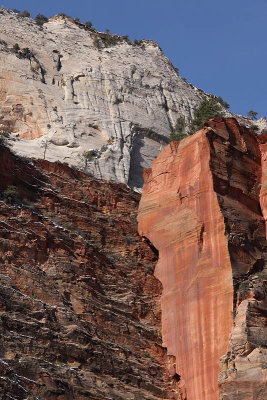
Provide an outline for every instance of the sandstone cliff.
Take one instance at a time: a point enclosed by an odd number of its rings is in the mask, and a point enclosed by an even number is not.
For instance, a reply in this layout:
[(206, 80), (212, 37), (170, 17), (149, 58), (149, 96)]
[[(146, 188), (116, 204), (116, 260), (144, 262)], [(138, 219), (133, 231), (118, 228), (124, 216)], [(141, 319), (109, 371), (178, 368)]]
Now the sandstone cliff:
[[(0, 394), (3, 399), (116, 399), (237, 400), (264, 399), (266, 380), (266, 297), (265, 235), (266, 203), (266, 136), (256, 138), (253, 132), (239, 127), (234, 119), (215, 119), (208, 122), (203, 130), (179, 143), (173, 141), (154, 162), (152, 170), (146, 171), (144, 193), (140, 204), (139, 231), (153, 242), (138, 236), (135, 219), (139, 197), (124, 186), (101, 181), (63, 165), (42, 160), (29, 162), (14, 155), (6, 148), (0, 146), (0, 204), (0, 317)], [(158, 253), (153, 244), (159, 249), (159, 258), (155, 273), (164, 287), (152, 276)], [(6, 189), (12, 185), (18, 189), (8, 194)], [(160, 296), (162, 311), (162, 339), (160, 316)]]
[[(266, 265), (267, 176), (267, 135), (256, 137), (252, 131), (242, 127), (233, 119), (214, 119), (205, 124), (204, 129), (181, 142), (174, 142), (165, 148), (144, 175), (146, 182), (139, 212), (139, 230), (144, 239), (139, 238), (135, 220), (139, 197), (124, 186), (104, 182), (61, 164), (48, 162), (58, 160), (84, 168), (99, 178), (115, 180), (140, 190), (143, 183), (141, 172), (168, 142), (168, 136), (178, 116), (183, 115), (189, 122), (204, 93), (179, 77), (156, 43), (146, 40), (134, 45), (126, 39), (88, 29), (69, 18), (56, 16), (41, 28), (28, 18), (22, 18), (6, 10), (0, 10), (0, 130), (12, 131), (13, 148), (18, 154), (45, 159), (28, 161), (13, 155), (4, 146), (0, 147), (0, 189), (1, 193), (0, 250), (0, 342), (0, 393), (3, 398), (24, 399), (98, 399), (263, 400), (266, 381)], [(256, 122), (262, 130), (266, 129), (266, 119)], [(161, 298), (163, 348), (161, 344), (160, 296)], [(14, 184), (17, 189), (8, 195), (4, 190)], [(157, 248), (160, 254), (154, 278), (153, 271), (157, 256)], [(90, 153), (87, 161), (81, 156), (85, 151)], [(252, 121), (239, 117), (242, 122), (251, 125)], [(13, 50), (16, 42), (22, 51)]]
[[(161, 345), (159, 296), (161, 292), (161, 284), (152, 274), (157, 257), (149, 243), (138, 236), (137, 231), (136, 215), (139, 197), (122, 185), (104, 183), (63, 165), (41, 161), (33, 163), (22, 160), (0, 146), (0, 306), (0, 399), (28, 400), (47, 399), (53, 400), (104, 399), (179, 399), (179, 383), (173, 365), (173, 358), (167, 356), (166, 351)], [(6, 187), (16, 186), (17, 190), (7, 194)]]
[[(81, 164), (80, 154), (91, 149), (97, 150), (94, 159), (88, 163), (88, 170), (99, 178), (112, 179), (138, 187), (142, 187), (142, 168), (150, 166), (151, 161), (168, 141), (168, 137), (178, 115), (184, 115), (187, 121), (191, 120), (194, 110), (201, 100), (203, 92), (188, 84), (178, 75), (169, 61), (155, 42), (146, 40), (135, 46), (123, 40), (113, 46), (107, 44), (107, 40), (111, 35), (94, 32), (68, 18), (59, 17), (52, 18), (40, 29), (32, 19), (19, 17), (3, 9), (0, 18), (0, 104), (2, 126), (7, 126), (22, 139), (14, 143), (14, 149), (21, 154), (43, 159), (45, 142), (48, 144), (45, 156), (48, 160), (59, 160), (75, 165)], [(20, 57), (11, 50), (16, 42), (22, 49), (28, 47), (33, 57), (27, 58)], [(100, 48), (96, 43), (100, 40)]]
[[(119, 181), (137, 189), (142, 187), (142, 169), (151, 166), (151, 162), (168, 142), (168, 137), (178, 116), (184, 116), (188, 123), (191, 119), (205, 92), (185, 82), (178, 74), (155, 42), (146, 39), (135, 45), (117, 36), (93, 31), (69, 18), (59, 16), (52, 18), (40, 28), (31, 18), (22, 18), (9, 11), (2, 9), (0, 13), (0, 129), (7, 129), (14, 133), (16, 140), (13, 145), (14, 150), (22, 155), (54, 161), (59, 160), (72, 165), (85, 167), (97, 177)], [(91, 156), (87, 163), (82, 156), (85, 151), (91, 151)], [(266, 120), (262, 119), (259, 124), (260, 129), (267, 129)], [(13, 47), (16, 43), (22, 51), (13, 52)], [(251, 120), (243, 119), (244, 124), (252, 124)], [(118, 42), (113, 46), (112, 41)]]
[(159, 259), (155, 272), (164, 287), (161, 300), (163, 345), (167, 347), (168, 354), (176, 357), (176, 371), (184, 385), (185, 399), (190, 400), (212, 400), (216, 399), (247, 400), (252, 399), (263, 400), (266, 396), (266, 307), (266, 240), (265, 229), (266, 209), (266, 146), (264, 137), (259, 142), (252, 130), (240, 127), (236, 120), (218, 118), (205, 123), (202, 130), (180, 142), (173, 142), (164, 149), (152, 164), (152, 169), (144, 172), (145, 183), (139, 210), (139, 233), (148, 238), (159, 251)]

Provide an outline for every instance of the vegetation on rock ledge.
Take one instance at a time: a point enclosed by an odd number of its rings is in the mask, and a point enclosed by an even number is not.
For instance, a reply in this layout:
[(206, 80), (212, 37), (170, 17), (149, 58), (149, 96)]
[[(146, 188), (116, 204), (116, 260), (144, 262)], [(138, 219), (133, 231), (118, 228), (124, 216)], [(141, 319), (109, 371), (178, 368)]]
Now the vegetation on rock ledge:
[(223, 110), (218, 101), (216, 97), (211, 97), (209, 98), (204, 98), (195, 112), (194, 117), (189, 126), (190, 135), (191, 134), (192, 134), (199, 130), (203, 128), (203, 122), (215, 117), (218, 117), (223, 116)]
[(186, 124), (184, 115), (180, 117), (178, 117), (176, 122), (175, 126), (172, 131), (169, 138), (170, 142), (175, 140), (178, 141), (182, 140), (183, 138), (187, 137), (187, 134), (185, 132)]
[[(215, 117), (223, 116), (223, 110), (221, 106), (223, 104), (225, 108), (229, 108), (229, 104), (225, 102), (221, 97), (212, 96), (209, 98), (204, 98), (195, 112), (194, 117), (188, 127), (190, 136), (203, 127), (203, 122)], [(186, 128), (186, 124), (184, 116), (177, 117), (177, 120), (175, 126), (172, 131), (169, 138), (170, 142), (174, 140), (179, 141), (186, 137), (187, 137)]]

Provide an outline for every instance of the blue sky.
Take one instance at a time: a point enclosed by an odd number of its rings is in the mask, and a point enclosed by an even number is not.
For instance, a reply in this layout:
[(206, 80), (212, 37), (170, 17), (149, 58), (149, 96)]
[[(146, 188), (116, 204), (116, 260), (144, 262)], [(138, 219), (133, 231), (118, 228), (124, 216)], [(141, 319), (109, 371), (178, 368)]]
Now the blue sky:
[(38, 12), (49, 16), (62, 12), (73, 17), (78, 17), (83, 22), (87, 20), (92, 21), (94, 27), (99, 30), (109, 29), (113, 33), (128, 35), (132, 39), (148, 38), (158, 42), (165, 54), (180, 71), (181, 76), (186, 77), (189, 82), (210, 93), (220, 96), (229, 103), (233, 112), (244, 114), (251, 109), (257, 111), (260, 116), (267, 116), (266, 94), (267, 90), (266, 68), (267, 64), (266, 28), (267, 14), (267, 0), (125, 0), (78, 0), (74, 1), (64, 0), (47, 0), (40, 2), (29, 0), (1, 0), (1, 5), (8, 8), (27, 9), (34, 17)]

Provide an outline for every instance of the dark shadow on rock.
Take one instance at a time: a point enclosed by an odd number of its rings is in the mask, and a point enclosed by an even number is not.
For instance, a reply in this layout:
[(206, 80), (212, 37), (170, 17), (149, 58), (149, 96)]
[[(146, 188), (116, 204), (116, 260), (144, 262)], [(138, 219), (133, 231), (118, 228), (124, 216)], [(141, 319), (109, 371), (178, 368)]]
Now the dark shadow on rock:
[(141, 189), (143, 185), (144, 181), (142, 176), (144, 167), (142, 164), (143, 164), (144, 160), (141, 153), (141, 149), (145, 144), (144, 142), (145, 136), (143, 133), (139, 133), (134, 136), (132, 150), (131, 154), (130, 167), (129, 173), (128, 186), (132, 188), (137, 187)]

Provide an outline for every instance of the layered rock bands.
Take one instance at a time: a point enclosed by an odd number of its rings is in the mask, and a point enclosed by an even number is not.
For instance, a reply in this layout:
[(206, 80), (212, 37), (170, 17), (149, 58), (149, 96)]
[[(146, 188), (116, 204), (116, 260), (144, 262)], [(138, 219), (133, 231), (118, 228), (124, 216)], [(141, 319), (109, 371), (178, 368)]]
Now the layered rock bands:
[(175, 373), (173, 357), (168, 357), (161, 345), (159, 296), (161, 292), (161, 284), (152, 274), (157, 257), (149, 243), (138, 236), (136, 218), (139, 195), (130, 191), (123, 185), (106, 183), (74, 170), (65, 165), (51, 163), (47, 161), (29, 162), (11, 154), (9, 150), (0, 145), (0, 373), (0, 399), (26, 400), (135, 399), (177, 399), (179, 395), (179, 381)]
[(183, 398), (190, 400), (235, 400), (264, 399), (266, 383), (266, 330), (266, 289), (264, 285), (266, 281), (266, 241), (265, 230), (266, 208), (266, 172), (262, 174), (267, 160), (265, 137), (257, 138), (252, 131), (239, 126), (235, 119), (216, 118), (205, 123), (202, 130), (180, 142), (171, 142), (152, 163), (152, 169), (144, 171), (145, 184), (139, 210), (139, 233), (149, 239), (159, 251), (159, 260), (154, 272), (164, 286), (161, 300), (163, 345), (167, 347), (168, 354), (176, 357), (176, 370), (183, 388)]

